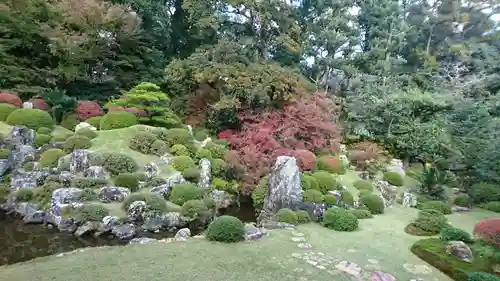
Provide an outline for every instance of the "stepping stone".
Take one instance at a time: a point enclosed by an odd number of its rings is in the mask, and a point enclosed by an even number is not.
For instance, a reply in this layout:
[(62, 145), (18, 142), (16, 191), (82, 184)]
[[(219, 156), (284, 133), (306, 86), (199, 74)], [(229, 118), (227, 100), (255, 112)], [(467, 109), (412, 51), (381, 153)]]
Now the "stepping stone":
[(326, 267), (321, 265), (317, 265), (316, 268), (324, 270), (325, 268), (326, 270)]
[(349, 254), (350, 253), (354, 253), (358, 251), (354, 249), (353, 249), (348, 249)]
[(299, 253), (292, 253), (292, 257), (295, 258), (301, 258), (301, 254)]
[(363, 270), (360, 266), (355, 263), (348, 261), (346, 261), (344, 260), (335, 265), (335, 268), (345, 273), (354, 277), (358, 278), (360, 277)]
[(372, 264), (378, 264), (379, 263), (378, 260), (370, 259), (368, 259), (368, 262)]
[(293, 230), (292, 235), (296, 237), (302, 237), (306, 235), (303, 233), (298, 232), (294, 231)]
[(307, 249), (311, 249), (312, 247), (312, 245), (308, 243), (301, 243), (297, 245), (298, 248)]
[(306, 262), (314, 266), (316, 266), (318, 263), (316, 261), (310, 260), (306, 260)]
[(372, 281), (396, 281), (395, 277), (390, 274), (384, 272), (378, 271), (376, 271), (372, 273), (371, 278)]
[(292, 237), (292, 241), (295, 242), (305, 242), (306, 240), (305, 238), (301, 237)]

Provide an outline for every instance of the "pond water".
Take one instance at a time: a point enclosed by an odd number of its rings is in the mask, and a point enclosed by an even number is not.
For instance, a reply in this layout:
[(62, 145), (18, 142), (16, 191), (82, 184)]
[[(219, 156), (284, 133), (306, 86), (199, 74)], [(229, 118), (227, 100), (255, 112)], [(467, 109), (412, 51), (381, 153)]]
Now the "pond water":
[[(90, 236), (84, 238), (80, 238), (68, 233), (63, 233), (55, 228), (50, 229), (42, 225), (29, 224), (25, 224), (19, 216), (7, 214), (3, 211), (0, 211), (0, 265), (11, 264), (30, 260), (36, 258), (66, 252), (85, 247), (107, 246), (117, 246), (127, 244), (111, 237), (97, 238)], [(222, 214), (235, 216), (246, 222), (250, 222), (255, 221), (255, 212), (251, 202), (242, 202), (240, 207), (234, 206), (220, 212)], [(163, 232), (157, 234), (148, 232), (139, 234), (140, 237), (148, 237), (158, 239), (169, 237), (173, 237), (174, 233), (167, 233)], [(193, 231), (193, 235), (198, 234)]]

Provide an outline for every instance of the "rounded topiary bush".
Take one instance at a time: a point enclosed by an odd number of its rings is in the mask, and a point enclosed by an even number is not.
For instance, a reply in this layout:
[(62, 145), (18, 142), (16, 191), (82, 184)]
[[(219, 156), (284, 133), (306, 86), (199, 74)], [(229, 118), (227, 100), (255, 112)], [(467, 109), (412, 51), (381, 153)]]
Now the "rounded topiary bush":
[(367, 190), (371, 192), (373, 192), (373, 185), (370, 181), (366, 180), (358, 180), (353, 183), (353, 186), (357, 189), (361, 191), (362, 190)]
[(196, 165), (192, 158), (191, 158), (188, 156), (175, 156), (172, 163), (173, 168), (177, 170), (178, 171), (182, 172), (186, 169), (193, 167), (197, 166)]
[(472, 240), (471, 234), (461, 229), (452, 227), (446, 227), (441, 230), (440, 235), (440, 239), (447, 242), (452, 241), (462, 241), (466, 243), (470, 243)]
[(33, 98), (28, 101), (31, 102), (33, 104), (33, 108), (39, 109), (45, 111), (49, 111), (51, 108), (47, 102), (41, 98), (37, 97)]
[(310, 190), (305, 190), (303, 194), (303, 202), (316, 203), (322, 203), (323, 201), (323, 194), (318, 190), (312, 189), (308, 189)]
[(209, 225), (206, 236), (208, 240), (229, 243), (236, 242), (244, 240), (245, 230), (244, 224), (236, 217), (224, 215), (217, 218)]
[(367, 190), (359, 190), (358, 197), (366, 196), (367, 195), (371, 195), (372, 193), (371, 191)]
[(166, 154), (168, 151), (168, 147), (165, 142), (159, 139), (156, 139), (151, 146), (149, 153), (149, 154), (158, 156), (162, 156)]
[(435, 210), (440, 212), (446, 215), (452, 213), (452, 210), (450, 205), (444, 202), (440, 201), (428, 201), (426, 202), (425, 202), (420, 205), (420, 209), (426, 209)]
[(186, 202), (190, 200), (198, 200), (202, 198), (202, 193), (201, 191), (196, 185), (188, 183), (181, 183), (173, 186), (169, 199), (172, 203), (179, 205), (183, 205)]
[(188, 181), (193, 182), (197, 182), (199, 178), (200, 174), (200, 170), (196, 167), (192, 167), (188, 168), (183, 171), (182, 172), (182, 176)]
[(172, 128), (174, 129), (165, 130), (161, 130), (159, 133), (159, 138), (166, 142), (167, 146), (171, 147), (176, 144), (181, 144), (186, 146), (186, 147), (191, 145), (194, 143), (194, 139), (192, 135), (190, 134), (188, 130), (179, 128)]
[(220, 159), (212, 159), (211, 164), (211, 171), (212, 175), (217, 176), (222, 176), (227, 166), (227, 164), (224, 160)]
[(211, 155), (213, 158), (224, 159), (225, 156), (228, 151), (229, 150), (225, 147), (221, 145), (217, 144), (213, 142), (210, 142), (204, 147), (209, 150)]
[(189, 151), (187, 147), (181, 144), (174, 144), (170, 149), (170, 153), (175, 156), (189, 156)]
[(483, 206), (484, 209), (495, 212), (500, 213), (500, 201), (492, 201), (494, 202), (489, 202)]
[(6, 103), (0, 103), (0, 121), (5, 121), (10, 114), (18, 108), (10, 104)]
[(132, 173), (138, 170), (138, 166), (134, 159), (128, 155), (119, 153), (103, 153), (103, 164), (104, 168), (113, 174), (128, 173)]
[(339, 158), (340, 157), (330, 156), (323, 156), (317, 159), (317, 169), (319, 170), (323, 170), (331, 173), (340, 174), (345, 174), (346, 170), (346, 168), (342, 163)]
[(338, 208), (333, 208), (326, 210), (323, 216), (323, 225), (328, 228), (338, 231), (354, 231), (358, 229), (359, 223), (357, 217), (351, 212), (347, 210)]
[(87, 149), (91, 147), (92, 145), (91, 141), (88, 137), (81, 135), (73, 135), (66, 140), (64, 146), (64, 151), (68, 152), (69, 153), (75, 150), (80, 149)]
[(51, 148), (42, 153), (40, 157), (39, 163), (40, 167), (45, 168), (53, 168), (57, 167), (59, 159), (65, 155), (67, 154), (63, 151), (63, 150), (55, 148)]
[(414, 222), (407, 226), (406, 232), (413, 235), (424, 236), (429, 236), (439, 234), (442, 230), (444, 228), (449, 226), (446, 218), (442, 212), (434, 210), (423, 210), (419, 212), (417, 219)]
[(83, 128), (76, 131), (77, 136), (78, 135), (84, 136), (90, 139), (94, 139), (95, 138), (98, 136), (98, 133), (95, 131), (89, 128)]
[(102, 117), (103, 116), (93, 116), (95, 117), (91, 117), (85, 120), (85, 122), (89, 124), (98, 129), (100, 129), (100, 124)]
[(333, 205), (337, 204), (337, 198), (336, 196), (331, 194), (326, 194), (328, 195), (324, 195), (323, 199), (325, 204), (329, 205)]
[(311, 176), (312, 175), (301, 174), (301, 181), (302, 187), (304, 190), (311, 189), (320, 190), (319, 186), (318, 181), (315, 177)]
[(182, 205), (180, 213), (183, 218), (187, 221), (192, 221), (197, 220), (201, 222), (206, 222), (209, 217), (211, 216), (211, 212), (203, 200), (188, 200)]
[(500, 276), (493, 274), (485, 272), (470, 272), (469, 274), (468, 272), (468, 277), (467, 281), (500, 281)]
[(354, 200), (353, 196), (349, 191), (345, 190), (342, 190), (340, 191), (341, 195), (341, 199), (344, 204), (352, 206), (354, 204)]
[(368, 219), (373, 217), (372, 213), (368, 210), (359, 209), (355, 209), (350, 211), (359, 219)]
[(138, 123), (137, 116), (132, 113), (124, 111), (112, 111), (103, 116), (100, 121), (100, 127), (99, 125), (100, 130), (108, 130), (124, 128), (139, 124)]
[(17, 109), (10, 114), (8, 116), (5, 122), (10, 125), (15, 126), (25, 126), (31, 129), (37, 130), (42, 127), (53, 128), (54, 122), (51, 117), (47, 112), (37, 109), (26, 109)]
[(297, 218), (298, 224), (303, 224), (311, 222), (311, 219), (308, 212), (304, 210), (298, 210), (294, 212), (297, 214)]
[(489, 183), (481, 182), (472, 185), (469, 190), (469, 194), (474, 203), (486, 203), (492, 201), (500, 201), (500, 186), (498, 185), (493, 184)]
[(397, 186), (403, 186), (404, 182), (404, 180), (402, 176), (399, 173), (395, 172), (385, 172), (383, 175), (383, 180), (387, 181), (388, 182), (392, 185)]
[(133, 193), (123, 201), (122, 206), (123, 210), (127, 211), (129, 207), (133, 202), (140, 201), (145, 201), (148, 210), (163, 213), (168, 211), (167, 202), (161, 196), (156, 193), (146, 192), (140, 192), (138, 193)]
[(60, 125), (65, 128), (72, 131), (75, 129), (76, 125), (78, 125), (80, 122), (76, 114), (69, 114), (63, 118)]
[(21, 188), (17, 190), (14, 195), (17, 202), (26, 202), (31, 201), (34, 197), (34, 193), (32, 189), (28, 188)]
[(380, 197), (376, 195), (372, 194), (370, 195), (365, 195), (361, 197), (360, 198), (360, 203), (367, 207), (370, 211), (371, 213), (375, 215), (379, 214), (383, 214), (385, 208), (384, 203)]
[(139, 188), (139, 181), (137, 175), (134, 173), (120, 173), (122, 174), (118, 174), (114, 180), (114, 183), (116, 186), (128, 188), (132, 191), (137, 191)]
[(5, 92), (0, 92), (0, 103), (5, 104), (9, 104), (18, 108), (22, 106), (23, 102), (22, 101), (18, 96), (11, 93)]
[(37, 133), (35, 137), (34, 142), (35, 147), (39, 148), (40, 147), (44, 145), (49, 143), (51, 141), (52, 137), (49, 135), (48, 135)]
[[(101, 107), (97, 102), (86, 100), (82, 100), (80, 101), (79, 101), (75, 110), (79, 120), (87, 120), (94, 117), (102, 116), (104, 113)], [(99, 125), (96, 126), (92, 125), (97, 128), (99, 127)]]
[(293, 154), (296, 158), (298, 164), (302, 171), (308, 171), (312, 170), (316, 167), (317, 163), (317, 159), (314, 153), (308, 150), (302, 149), (297, 149)]
[(203, 148), (201, 148), (197, 150), (195, 159), (196, 157), (197, 162), (201, 160), (202, 159), (206, 159), (211, 160), (213, 158), (211, 154), (210, 150)]
[(132, 137), (129, 141), (129, 148), (136, 151), (140, 152), (144, 154), (149, 154), (152, 144), (157, 140), (157, 136), (150, 132), (144, 131), (138, 133)]
[(296, 213), (292, 210), (287, 208), (283, 208), (278, 211), (276, 215), (278, 223), (279, 222), (281, 222), (295, 225), (298, 224), (298, 218)]
[(466, 195), (460, 195), (456, 197), (455, 197), (453, 201), (454, 204), (458, 206), (465, 207), (470, 207), (472, 201), (470, 197)]
[(312, 174), (312, 175), (316, 180), (318, 184), (318, 188), (323, 194), (327, 194), (329, 190), (342, 190), (342, 185), (336, 181), (336, 180), (330, 173), (323, 171), (319, 171)]
[(35, 132), (38, 134), (50, 135), (52, 131), (52, 129), (50, 128), (45, 127), (41, 127)]
[(101, 188), (109, 184), (109, 182), (105, 179), (94, 178), (86, 177), (75, 177), (71, 182), (71, 186), (76, 188), (93, 190), (96, 189)]

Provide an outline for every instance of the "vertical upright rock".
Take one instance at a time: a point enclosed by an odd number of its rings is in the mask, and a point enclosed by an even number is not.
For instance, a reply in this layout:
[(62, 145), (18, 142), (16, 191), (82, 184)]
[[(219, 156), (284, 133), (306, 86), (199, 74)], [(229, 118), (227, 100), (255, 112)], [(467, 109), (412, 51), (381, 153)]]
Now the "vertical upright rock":
[(90, 154), (88, 150), (79, 149), (77, 150), (76, 150), (71, 153), (70, 168), (70, 173), (75, 174), (86, 171), (90, 166), (89, 154)]
[(211, 164), (209, 160), (204, 158), (200, 160), (199, 168), (200, 170), (200, 174), (198, 183), (198, 187), (203, 190), (207, 190), (210, 188), (211, 174)]
[(258, 221), (261, 222), (275, 214), (280, 208), (289, 208), (294, 209), (302, 202), (303, 196), (303, 192), (300, 180), (300, 172), (295, 158), (290, 156), (279, 156), (269, 176), (269, 185), (267, 194), (264, 201), (263, 208), (259, 216)]
[(11, 133), (9, 137), (9, 144), (12, 146), (16, 147), (21, 145), (25, 145), (32, 146), (34, 142), (35, 133), (34, 130), (28, 128), (23, 126), (14, 126), (11, 131)]
[(159, 176), (160, 172), (160, 170), (157, 164), (153, 162), (149, 163), (144, 166), (144, 173), (147, 180), (150, 180), (154, 178), (155, 177)]

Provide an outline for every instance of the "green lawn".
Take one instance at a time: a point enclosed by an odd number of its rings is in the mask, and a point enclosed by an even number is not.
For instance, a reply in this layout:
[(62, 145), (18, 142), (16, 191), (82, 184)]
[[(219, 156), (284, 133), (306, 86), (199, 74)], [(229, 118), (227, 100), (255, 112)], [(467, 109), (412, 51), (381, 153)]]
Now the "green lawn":
[[(356, 280), (336, 269), (334, 265), (343, 260), (355, 262), (365, 270), (360, 280), (370, 280), (370, 273), (376, 269), (393, 274), (399, 280), (409, 280), (417, 277), (427, 281), (445, 281), (450, 279), (412, 254), (409, 249), (414, 242), (420, 238), (405, 234), (403, 230), (407, 223), (415, 217), (418, 210), (398, 207), (391, 207), (385, 214), (361, 222), (359, 231), (343, 233), (329, 230), (317, 224), (300, 225), (298, 231), (304, 233), (305, 241), (312, 244), (313, 249), (304, 249), (296, 247), (299, 242), (292, 242), (293, 232), (290, 230), (271, 230), (269, 236), (260, 241), (234, 244), (222, 244), (194, 238), (187, 242), (158, 243), (120, 247), (93, 248), (81, 253), (66, 255), (62, 258), (53, 256), (0, 268), (0, 280), (10, 281), (25, 280), (34, 280), (32, 276), (37, 276), (36, 281), (65, 281), (69, 278), (74, 281), (89, 281), (93, 280), (122, 281), (146, 280), (150, 281), (171, 280), (233, 281), (268, 280), (279, 281), (295, 280), (338, 281)], [(493, 213), (476, 209), (473, 213), (449, 215), (449, 220), (455, 225), (470, 230), (478, 219), (496, 216)], [(318, 268), (308, 263), (304, 256), (322, 258)]]

